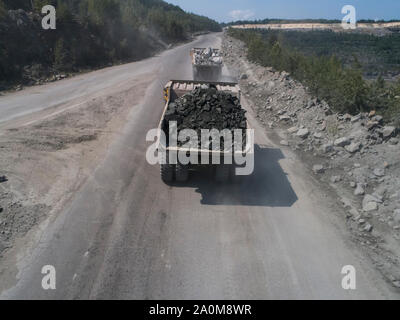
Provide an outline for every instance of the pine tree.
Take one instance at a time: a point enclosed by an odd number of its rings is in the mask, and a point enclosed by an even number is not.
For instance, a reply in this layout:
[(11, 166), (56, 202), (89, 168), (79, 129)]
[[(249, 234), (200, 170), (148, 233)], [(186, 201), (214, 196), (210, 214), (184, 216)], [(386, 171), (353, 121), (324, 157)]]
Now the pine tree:
[(54, 66), (57, 70), (61, 71), (65, 71), (70, 69), (71, 67), (71, 60), (70, 53), (67, 49), (64, 42), (63, 38), (61, 38), (57, 40), (54, 51)]
[(0, 19), (4, 19), (6, 17), (7, 13), (7, 11), (5, 5), (2, 0), (0, 0)]

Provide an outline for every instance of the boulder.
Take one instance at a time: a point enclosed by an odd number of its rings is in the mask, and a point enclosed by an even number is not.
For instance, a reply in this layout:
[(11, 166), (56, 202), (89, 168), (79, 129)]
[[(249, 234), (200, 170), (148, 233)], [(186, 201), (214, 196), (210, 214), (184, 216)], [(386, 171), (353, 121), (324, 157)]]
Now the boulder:
[(292, 134), (298, 132), (299, 128), (298, 130), (298, 127), (294, 126), (296, 127), (292, 127), (287, 130), (290, 134)]
[(345, 149), (350, 153), (355, 153), (359, 151), (361, 147), (361, 143), (357, 142), (353, 142), (349, 145), (344, 147), (346, 148)]
[(289, 146), (289, 142), (287, 140), (283, 140), (279, 142), (281, 143), (280, 144), (284, 146)]
[(336, 139), (334, 142), (334, 144), (335, 146), (344, 147), (350, 144), (350, 140), (346, 137), (341, 137), (343, 138)]
[(307, 104), (306, 108), (309, 109), (315, 106), (315, 101), (313, 100), (309, 100)]
[(377, 127), (380, 124), (376, 121), (373, 121), (369, 120), (366, 125), (366, 128), (369, 130), (371, 130)]
[(373, 226), (371, 224), (367, 223), (366, 223), (363, 229), (364, 231), (368, 232), (372, 232), (373, 228)]
[(323, 135), (323, 134), (319, 132), (315, 132), (317, 133), (314, 133), (313, 137), (314, 135), (314, 138), (318, 139), (322, 139)]
[(386, 176), (385, 175), (385, 169), (381, 168), (375, 168), (373, 172), (375, 176), (380, 177)]
[(353, 118), (352, 117), (350, 114), (346, 113), (347, 114), (343, 115), (343, 120), (348, 121), (349, 121)]
[(309, 134), (309, 130), (306, 128), (305, 128), (298, 130), (298, 132), (296, 134), (296, 136), (303, 139), (307, 138)]
[(396, 130), (397, 129), (393, 126), (385, 126), (382, 130), (382, 134), (384, 138), (391, 138), (394, 134)]
[(318, 130), (322, 132), (326, 130), (327, 126), (327, 122), (325, 121), (323, 121), (320, 128)]
[(361, 120), (361, 114), (357, 114), (359, 115), (354, 116), (350, 119), (351, 123), (354, 123), (360, 120)]
[(341, 181), (341, 176), (332, 176), (330, 180), (331, 180), (332, 183), (336, 183)]
[(356, 186), (356, 188), (354, 192), (354, 195), (358, 196), (359, 195), (364, 195), (365, 193), (364, 187), (363, 184), (359, 183)]
[(364, 205), (363, 206), (363, 210), (366, 212), (376, 211), (378, 208), (378, 204), (375, 202), (369, 202)]
[(379, 203), (382, 203), (382, 200), (375, 196), (370, 194), (369, 194), (365, 195), (365, 196), (363, 200), (363, 204), (364, 203), (372, 201)]
[(365, 212), (367, 212), (374, 211), (378, 209), (378, 203), (382, 203), (382, 200), (372, 195), (366, 194), (368, 195), (365, 195), (363, 200), (362, 203), (362, 207)]
[(292, 119), (287, 115), (283, 115), (279, 117), (279, 120), (282, 121), (289, 121)]
[(379, 115), (375, 115), (377, 116), (374, 116), (372, 120), (379, 123), (380, 125), (383, 121), (383, 117)]
[(333, 145), (332, 143), (328, 143), (321, 146), (321, 148), (322, 152), (324, 153), (328, 153), (333, 151), (334, 150)]

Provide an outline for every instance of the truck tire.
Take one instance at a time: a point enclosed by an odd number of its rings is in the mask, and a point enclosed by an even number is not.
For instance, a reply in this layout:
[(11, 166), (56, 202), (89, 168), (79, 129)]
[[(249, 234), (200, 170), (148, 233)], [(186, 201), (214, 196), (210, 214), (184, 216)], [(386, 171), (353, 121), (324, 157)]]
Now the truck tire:
[(175, 170), (174, 165), (166, 164), (162, 164), (161, 167), (161, 178), (163, 182), (168, 183), (173, 182), (174, 178), (174, 172)]
[(175, 171), (176, 177), (176, 181), (179, 182), (184, 182), (188, 181), (189, 177), (189, 170), (187, 165), (185, 165), (177, 164), (176, 167), (176, 173)]
[(224, 183), (228, 181), (229, 180), (230, 172), (230, 166), (228, 165), (218, 165), (216, 168), (215, 174), (215, 178), (216, 182), (220, 183)]

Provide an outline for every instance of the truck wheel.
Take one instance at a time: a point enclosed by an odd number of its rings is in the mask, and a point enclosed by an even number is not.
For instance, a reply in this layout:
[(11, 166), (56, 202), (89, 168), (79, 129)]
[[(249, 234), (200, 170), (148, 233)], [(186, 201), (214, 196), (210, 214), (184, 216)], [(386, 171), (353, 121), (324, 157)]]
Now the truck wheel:
[(176, 178), (177, 182), (184, 182), (188, 181), (189, 177), (189, 170), (187, 165), (176, 164)]
[(218, 183), (224, 183), (228, 181), (229, 180), (230, 170), (230, 166), (228, 165), (219, 165), (216, 167), (215, 178)]
[(162, 164), (161, 167), (161, 178), (163, 182), (168, 183), (172, 182), (174, 178), (174, 165), (166, 164)]

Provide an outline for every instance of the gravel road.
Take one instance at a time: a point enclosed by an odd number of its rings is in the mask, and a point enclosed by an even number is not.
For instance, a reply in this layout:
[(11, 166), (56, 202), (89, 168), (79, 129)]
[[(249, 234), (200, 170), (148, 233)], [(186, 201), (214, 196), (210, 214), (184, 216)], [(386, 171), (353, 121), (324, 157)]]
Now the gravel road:
[[(160, 182), (159, 168), (148, 164), (145, 159), (147, 130), (157, 127), (163, 107), (162, 88), (168, 79), (188, 79), (192, 77), (189, 53), (190, 47), (221, 46), (220, 34), (203, 35), (192, 43), (169, 50), (156, 57), (135, 63), (109, 68), (44, 86), (26, 89), (21, 92), (0, 97), (0, 120), (4, 125), (9, 121), (17, 121), (17, 117), (41, 110), (41, 114), (51, 107), (62, 108), (64, 104), (78, 98), (83, 101), (97, 94), (150, 74), (155, 77), (143, 92), (142, 102), (130, 112), (124, 125), (91, 175), (79, 188), (58, 214), (37, 229), (28, 246), (16, 244), (13, 256), (7, 255), (0, 262), (4, 268), (1, 274), (0, 287), (2, 299), (282, 299), (398, 299), (399, 295), (395, 293), (353, 243), (346, 229), (343, 216), (335, 200), (314, 180), (296, 155), (273, 144), (256, 120), (244, 98), (243, 104), (249, 111), (248, 115), (251, 126), (256, 129), (255, 172), (240, 185), (219, 186), (214, 184), (207, 171), (194, 175), (188, 184), (181, 186), (168, 186)], [(342, 290), (341, 268), (346, 265), (353, 265), (357, 272), (357, 290)], [(43, 291), (41, 270), (44, 265), (52, 265), (56, 268), (57, 290)]]

